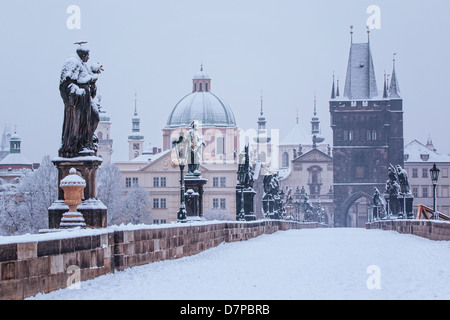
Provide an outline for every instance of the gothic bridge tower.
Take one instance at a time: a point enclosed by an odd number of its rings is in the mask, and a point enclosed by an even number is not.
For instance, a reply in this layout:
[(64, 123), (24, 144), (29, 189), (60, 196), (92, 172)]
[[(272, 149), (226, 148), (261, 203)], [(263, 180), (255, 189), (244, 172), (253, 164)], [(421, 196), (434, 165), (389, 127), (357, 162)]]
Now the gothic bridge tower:
[(384, 86), (381, 95), (378, 91), (370, 45), (369, 30), (367, 43), (353, 43), (353, 30), (344, 91), (342, 97), (335, 89), (334, 76), (330, 103), (331, 125), (333, 132), (333, 183), (336, 227), (363, 227), (367, 217), (367, 210), (372, 200), (375, 187), (383, 192), (387, 178), (389, 164), (403, 166), (404, 160), (403, 115), (403, 101), (399, 94), (399, 89), (395, 67), (395, 57), (390, 84), (384, 78)]

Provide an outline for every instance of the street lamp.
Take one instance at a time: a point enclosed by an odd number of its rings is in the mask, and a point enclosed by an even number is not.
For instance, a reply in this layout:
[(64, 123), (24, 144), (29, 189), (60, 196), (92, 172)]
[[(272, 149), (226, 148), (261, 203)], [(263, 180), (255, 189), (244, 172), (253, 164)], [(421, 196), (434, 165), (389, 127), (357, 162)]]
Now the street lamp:
[(187, 222), (187, 216), (185, 202), (185, 192), (184, 173), (184, 169), (186, 165), (188, 157), (188, 150), (189, 146), (188, 142), (184, 137), (184, 132), (181, 130), (179, 139), (173, 142), (175, 148), (178, 164), (180, 168), (181, 179), (180, 180), (181, 187), (180, 194), (180, 209), (177, 214), (177, 222)]
[(433, 219), (435, 220), (439, 220), (439, 216), (437, 212), (436, 205), (436, 197), (437, 199), (436, 192), (437, 184), (439, 176), (440, 170), (437, 168), (435, 162), (431, 170), (430, 168), (431, 177), (433, 185)]

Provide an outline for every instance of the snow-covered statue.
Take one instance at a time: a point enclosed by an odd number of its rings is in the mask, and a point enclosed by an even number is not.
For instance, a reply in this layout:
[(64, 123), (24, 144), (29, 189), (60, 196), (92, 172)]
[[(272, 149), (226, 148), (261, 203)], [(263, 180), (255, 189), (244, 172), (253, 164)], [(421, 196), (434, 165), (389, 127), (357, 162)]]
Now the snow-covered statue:
[(409, 194), (411, 193), (409, 181), (407, 171), (404, 169), (399, 165), (396, 166), (397, 172), (397, 174), (399, 182), (401, 188), (401, 192), (404, 194)]
[(191, 128), (187, 134), (187, 139), (190, 146), (191, 147), (190, 152), (190, 156), (188, 159), (188, 173), (196, 176), (202, 175), (199, 170), (201, 154), (201, 147), (206, 145), (203, 139), (200, 135), (198, 131), (198, 121), (193, 121), (191, 124)]
[(98, 140), (94, 133), (98, 125), (100, 119), (99, 114), (100, 101), (97, 97), (97, 83), (98, 76), (103, 70), (100, 64), (87, 65), (89, 58), (89, 49), (85, 46), (85, 42), (75, 43), (79, 46), (74, 54), (68, 57), (63, 66), (60, 81), (60, 93), (65, 105), (64, 117), (61, 146), (59, 153), (59, 157), (72, 158), (84, 155), (95, 155), (97, 150), (97, 144)]
[(374, 218), (379, 219), (386, 216), (386, 203), (385, 199), (378, 189), (379, 188), (374, 187), (373, 206), (374, 206), (373, 213)]
[(387, 194), (389, 201), (389, 210), (390, 210), (389, 214), (398, 214), (400, 210), (400, 205), (401, 205), (399, 201), (401, 189), (400, 185), (398, 181), (398, 177), (396, 168), (391, 164), (388, 170), (388, 176), (389, 178), (386, 183), (385, 188), (385, 193)]

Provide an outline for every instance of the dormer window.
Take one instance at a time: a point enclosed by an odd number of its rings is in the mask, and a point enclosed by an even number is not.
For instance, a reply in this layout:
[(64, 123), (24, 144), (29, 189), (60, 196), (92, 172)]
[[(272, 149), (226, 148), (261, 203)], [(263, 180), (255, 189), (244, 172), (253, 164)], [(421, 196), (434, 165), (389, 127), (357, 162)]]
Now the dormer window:
[(409, 154), (404, 154), (404, 161), (408, 161), (409, 157)]
[(421, 154), (420, 156), (423, 162), (424, 161), (428, 161), (429, 157), (429, 154)]

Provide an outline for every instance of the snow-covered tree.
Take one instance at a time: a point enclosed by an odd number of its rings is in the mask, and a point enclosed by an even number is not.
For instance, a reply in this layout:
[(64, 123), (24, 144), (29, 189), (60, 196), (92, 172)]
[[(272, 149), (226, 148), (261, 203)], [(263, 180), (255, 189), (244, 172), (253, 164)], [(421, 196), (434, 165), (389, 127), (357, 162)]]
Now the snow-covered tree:
[(125, 203), (125, 192), (122, 180), (122, 176), (117, 166), (113, 164), (105, 164), (98, 168), (97, 183), (97, 194), (99, 198), (107, 208), (108, 216), (108, 225), (118, 224), (123, 219), (123, 215)]
[(0, 235), (6, 236), (7, 235), (11, 235), (15, 233), (19, 229), (20, 221), (19, 217), (16, 213), (16, 200), (15, 202), (16, 193), (12, 191), (8, 191), (4, 190), (4, 191), (0, 192), (0, 224), (1, 226), (0, 231)]
[(125, 203), (124, 212), (126, 221), (124, 222), (133, 224), (146, 223), (151, 223), (150, 200), (148, 191), (144, 188), (135, 183), (129, 190), (125, 199)]
[(14, 226), (14, 230), (18, 233), (36, 233), (39, 229), (46, 228), (48, 224), (48, 207), (57, 199), (58, 193), (58, 179), (57, 170), (51, 161), (49, 156), (45, 156), (37, 170), (26, 170), (23, 175), (19, 184), (16, 189), (16, 192), (5, 198), (4, 203), (9, 209), (3, 212), (7, 216), (4, 216), (9, 223)]

